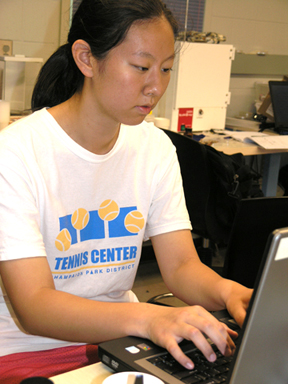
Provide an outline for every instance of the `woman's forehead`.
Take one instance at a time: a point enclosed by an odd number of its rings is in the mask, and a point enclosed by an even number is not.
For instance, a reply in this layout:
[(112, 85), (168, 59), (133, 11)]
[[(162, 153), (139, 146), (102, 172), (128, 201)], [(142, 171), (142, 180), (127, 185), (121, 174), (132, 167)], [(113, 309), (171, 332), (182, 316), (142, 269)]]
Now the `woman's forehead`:
[(149, 55), (154, 56), (155, 53), (164, 54), (167, 60), (174, 57), (174, 34), (171, 26), (165, 17), (161, 18), (157, 18), (149, 20), (142, 20), (139, 22), (135, 22), (130, 28), (123, 42), (118, 46), (131, 51), (131, 54), (148, 58)]

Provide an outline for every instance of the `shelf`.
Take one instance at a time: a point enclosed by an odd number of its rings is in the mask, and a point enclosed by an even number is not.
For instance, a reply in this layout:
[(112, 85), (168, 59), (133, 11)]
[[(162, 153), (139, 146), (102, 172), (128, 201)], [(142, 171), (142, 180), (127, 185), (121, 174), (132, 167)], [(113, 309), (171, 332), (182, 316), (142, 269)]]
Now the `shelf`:
[(242, 74), (250, 75), (278, 75), (282, 76), (288, 74), (288, 55), (268, 55), (262, 56), (254, 54), (236, 54), (235, 58), (232, 62), (231, 75), (244, 75)]
[(26, 57), (24, 56), (0, 56), (0, 61), (13, 62), (34, 62), (41, 63), (43, 62), (43, 58)]

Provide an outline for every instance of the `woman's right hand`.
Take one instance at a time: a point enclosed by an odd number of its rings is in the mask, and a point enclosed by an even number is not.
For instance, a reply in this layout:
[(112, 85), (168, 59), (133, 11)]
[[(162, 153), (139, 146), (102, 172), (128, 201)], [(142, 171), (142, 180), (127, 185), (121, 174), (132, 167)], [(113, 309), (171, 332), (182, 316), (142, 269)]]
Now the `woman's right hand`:
[(152, 305), (150, 321), (147, 322), (147, 333), (144, 337), (151, 339), (156, 344), (164, 348), (181, 364), (188, 369), (194, 369), (194, 364), (182, 351), (178, 344), (184, 339), (192, 341), (198, 349), (200, 349), (209, 362), (216, 361), (216, 356), (212, 348), (205, 335), (213, 342), (224, 356), (229, 356), (233, 355), (235, 349), (235, 345), (232, 338), (236, 338), (238, 334), (219, 321), (201, 306), (173, 307), (159, 306), (151, 304)]

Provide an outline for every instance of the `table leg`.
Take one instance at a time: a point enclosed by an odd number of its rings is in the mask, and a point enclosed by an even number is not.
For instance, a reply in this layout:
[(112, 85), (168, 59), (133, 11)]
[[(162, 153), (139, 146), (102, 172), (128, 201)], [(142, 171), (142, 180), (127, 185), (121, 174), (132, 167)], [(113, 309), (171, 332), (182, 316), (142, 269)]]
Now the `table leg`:
[(264, 155), (263, 164), (263, 171), (262, 190), (265, 196), (269, 197), (267, 196), (273, 197), (271, 196), (276, 196), (278, 181), (279, 171), (280, 167), (281, 153), (273, 153), (275, 154), (270, 154)]

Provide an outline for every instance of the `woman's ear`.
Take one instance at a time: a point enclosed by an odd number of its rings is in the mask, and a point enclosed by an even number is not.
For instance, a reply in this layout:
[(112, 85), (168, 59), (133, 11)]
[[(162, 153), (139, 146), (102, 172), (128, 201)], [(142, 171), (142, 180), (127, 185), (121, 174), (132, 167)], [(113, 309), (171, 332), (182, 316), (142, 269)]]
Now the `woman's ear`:
[(91, 51), (90, 45), (86, 42), (83, 40), (77, 40), (73, 43), (72, 48), (72, 55), (77, 66), (84, 76), (88, 77), (92, 77), (93, 75), (93, 57)]

